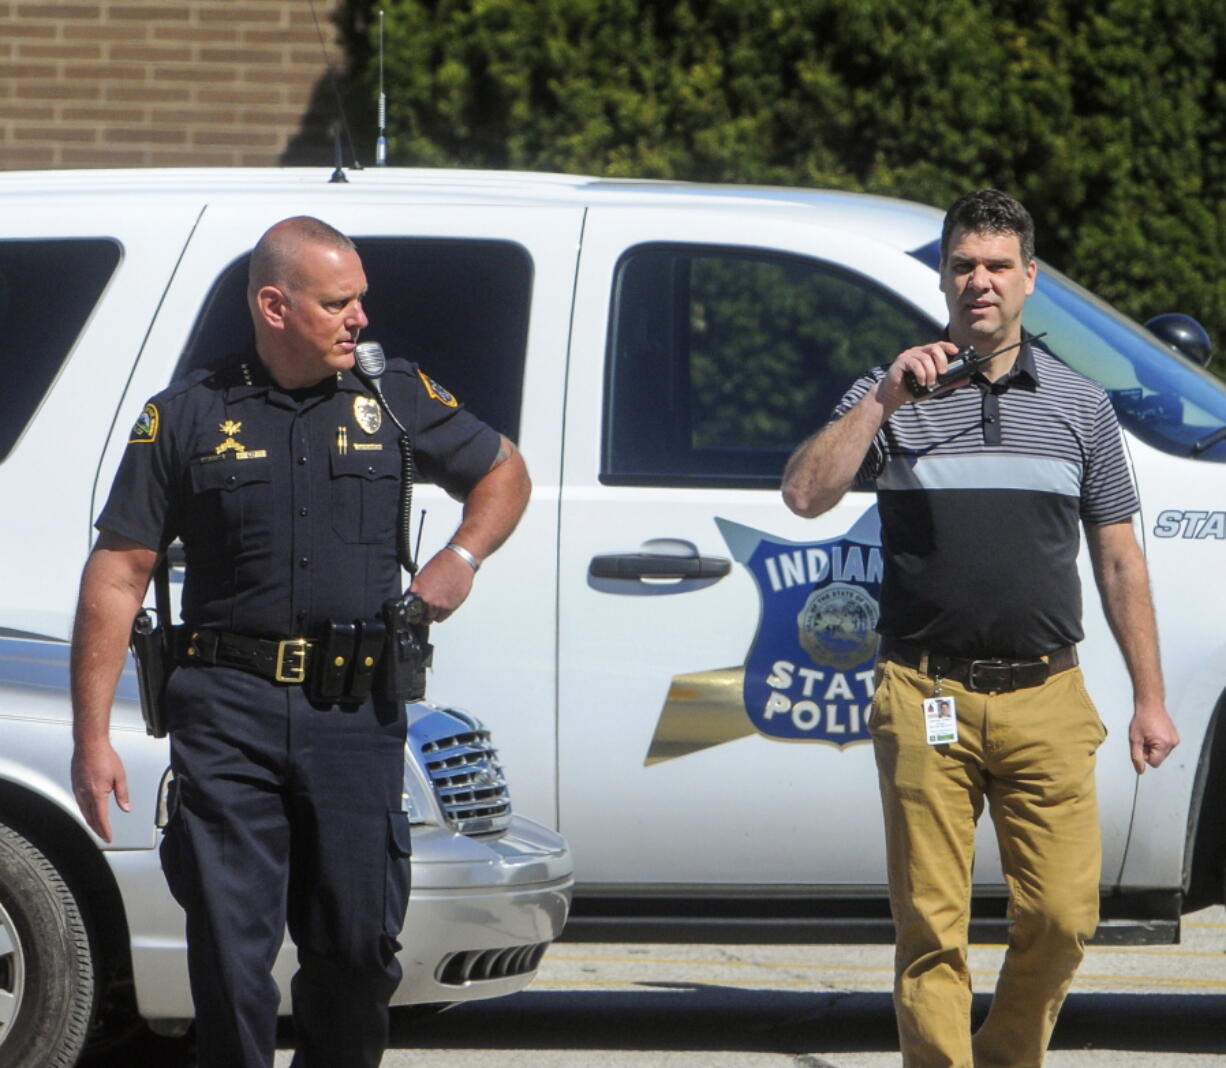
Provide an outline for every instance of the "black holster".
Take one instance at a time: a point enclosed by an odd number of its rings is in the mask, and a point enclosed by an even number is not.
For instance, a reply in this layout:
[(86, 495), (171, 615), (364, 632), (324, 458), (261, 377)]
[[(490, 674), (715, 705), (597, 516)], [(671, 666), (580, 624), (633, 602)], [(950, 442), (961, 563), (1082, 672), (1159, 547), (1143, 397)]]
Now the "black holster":
[(389, 600), (384, 603), (381, 614), (386, 631), (386, 643), (380, 665), (381, 687), (385, 695), (398, 701), (418, 701), (424, 699), (426, 688), (426, 669), (431, 665), (433, 648), (429, 641), (429, 625), (421, 621), (423, 606), (419, 598), (410, 595)]
[(130, 647), (134, 655), (142, 715), (147, 732), (155, 738), (165, 737), (167, 730), (167, 714), (165, 704), (165, 692), (168, 681), (177, 664), (176, 635), (178, 628), (170, 624), (168, 565), (164, 554), (153, 576), (157, 622), (146, 608), (142, 608), (134, 619), (130, 640)]

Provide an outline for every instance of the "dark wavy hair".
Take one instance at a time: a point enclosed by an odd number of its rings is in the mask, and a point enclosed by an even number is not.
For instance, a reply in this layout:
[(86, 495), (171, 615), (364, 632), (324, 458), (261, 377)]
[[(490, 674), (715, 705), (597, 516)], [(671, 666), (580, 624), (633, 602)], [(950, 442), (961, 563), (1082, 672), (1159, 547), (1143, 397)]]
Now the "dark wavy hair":
[(941, 259), (945, 259), (948, 253), (950, 240), (955, 229), (961, 227), (969, 233), (992, 233), (1015, 234), (1018, 238), (1024, 263), (1029, 263), (1035, 256), (1035, 233), (1033, 220), (1025, 207), (1013, 197), (999, 190), (987, 188), (964, 194), (949, 207), (944, 220), (941, 238)]

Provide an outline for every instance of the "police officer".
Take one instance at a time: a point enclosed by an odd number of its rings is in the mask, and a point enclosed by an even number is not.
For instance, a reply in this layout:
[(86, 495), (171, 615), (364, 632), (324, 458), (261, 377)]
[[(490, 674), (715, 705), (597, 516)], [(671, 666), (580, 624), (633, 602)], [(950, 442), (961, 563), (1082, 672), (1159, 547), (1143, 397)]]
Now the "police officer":
[[(181, 611), (189, 638), (166, 692), (175, 790), (161, 854), (169, 887), (185, 911), (200, 1064), (217, 1068), (272, 1065), (279, 993), (270, 971), (287, 925), (299, 953), (292, 989), (299, 1068), (378, 1065), (387, 1041), (388, 1003), (401, 975), (395, 956), (408, 898), (410, 838), (403, 800), (404, 705), (376, 685), (370, 694), (349, 675), (321, 686), (324, 669), (354, 653), (356, 640), (402, 588), (396, 541), (401, 461), (398, 430), (352, 373), (367, 282), (353, 242), (318, 219), (295, 217), (276, 224), (262, 236), (251, 257), (248, 301), (255, 329), (254, 350), (216, 370), (198, 372), (150, 400), (133, 430), (85, 568), (73, 640), (74, 790), (83, 815), (95, 833), (110, 841), (109, 794), (129, 812), (125, 771), (108, 738), (109, 713), (131, 626), (159, 556), (177, 536), (187, 556)], [(462, 409), (453, 397), (413, 365), (393, 360), (381, 380), (390, 409), (412, 431), (420, 474), (464, 500), (463, 519), (449, 545), (427, 562), (411, 583), (431, 622), (446, 619), (468, 596), (477, 567), (512, 533), (531, 488), (524, 463), (513, 444)]]
[[(947, 337), (912, 348), (854, 382), (829, 424), (797, 449), (784, 472), (783, 494), (791, 510), (812, 518), (834, 506), (859, 475), (876, 481), (885, 558), (880, 619), (881, 646), (871, 724), (885, 818), (891, 904), (897, 935), (895, 1000), (904, 1065), (1028, 1068), (1041, 1064), (1059, 1009), (1098, 917), (1100, 843), (1094, 779), (1095, 753), (1106, 733), (1081, 679), (1076, 646), (1083, 636), (1077, 563), (1080, 529), (1084, 529), (1105, 611), (1131, 675), (1135, 701), (1128, 739), (1136, 773), (1162, 763), (1180, 739), (1167, 713), (1146, 566), (1131, 525), (1138, 503), (1111, 404), (1101, 387), (1070, 370), (1023, 330), (1020, 316), (1036, 279), (1033, 222), (1022, 204), (997, 190), (978, 190), (955, 201), (946, 215), (941, 242), (940, 282), (949, 314)], [(971, 989), (966, 957), (975, 823), (989, 803), (1010, 895), (1010, 944), (988, 1017), (972, 1038), (970, 1028)], [(992, 358), (979, 372), (919, 399), (907, 383), (929, 387), (967, 345)]]

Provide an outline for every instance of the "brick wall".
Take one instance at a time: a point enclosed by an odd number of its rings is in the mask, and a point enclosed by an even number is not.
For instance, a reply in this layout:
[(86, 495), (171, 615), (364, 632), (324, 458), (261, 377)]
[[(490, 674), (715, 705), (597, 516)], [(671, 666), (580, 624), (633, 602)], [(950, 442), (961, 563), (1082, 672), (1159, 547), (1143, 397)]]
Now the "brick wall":
[(214, 165), (270, 165), (295, 162), (330, 162), (335, 97), (326, 76), (329, 63), (339, 74), (346, 66), (337, 28), (331, 20), (336, 0), (314, 0), (315, 19), (310, 0), (126, 0), (46, 3), (0, 0), (0, 169)]

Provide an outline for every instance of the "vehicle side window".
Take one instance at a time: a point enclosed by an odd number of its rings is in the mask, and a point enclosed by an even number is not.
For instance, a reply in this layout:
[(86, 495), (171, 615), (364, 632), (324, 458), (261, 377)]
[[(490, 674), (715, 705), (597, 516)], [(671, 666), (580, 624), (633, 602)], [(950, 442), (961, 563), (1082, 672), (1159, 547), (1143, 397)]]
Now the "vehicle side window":
[(0, 328), (4, 342), (4, 384), (0, 391), (0, 463), (5, 460), (32, 419), (72, 349), (120, 259), (120, 247), (110, 239), (0, 240)]
[(860, 276), (814, 259), (741, 248), (641, 246), (623, 256), (615, 280), (601, 480), (609, 484), (777, 487), (790, 450), (827, 420), (834, 406), (857, 374), (933, 334), (934, 326), (925, 316)]
[[(381, 342), (387, 355), (411, 359), (485, 421), (513, 439), (518, 438), (533, 271), (530, 256), (522, 246), (506, 241), (373, 238), (355, 238), (369, 285), (365, 308), (370, 324), (363, 336)], [(225, 269), (205, 301), (176, 372), (176, 378), (197, 367), (210, 366), (251, 345), (252, 332), (245, 298), (248, 256), (244, 255)]]

